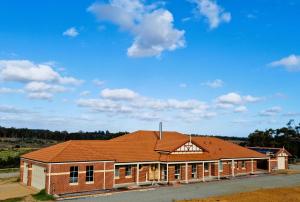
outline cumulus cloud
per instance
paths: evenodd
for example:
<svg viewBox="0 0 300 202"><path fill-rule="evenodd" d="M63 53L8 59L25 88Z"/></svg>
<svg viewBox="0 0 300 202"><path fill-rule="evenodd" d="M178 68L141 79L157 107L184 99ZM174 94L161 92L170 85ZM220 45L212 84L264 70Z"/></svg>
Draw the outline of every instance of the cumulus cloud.
<svg viewBox="0 0 300 202"><path fill-rule="evenodd" d="M0 113L11 113L15 114L24 113L25 111L25 110L17 108L13 106L7 105L0 105Z"/></svg>
<svg viewBox="0 0 300 202"><path fill-rule="evenodd" d="M197 4L198 12L201 16L204 16L207 20L211 29L217 28L221 23L227 23L231 21L231 13L229 12L225 12L223 8L216 3L216 1L212 0L193 0L191 1Z"/></svg>
<svg viewBox="0 0 300 202"><path fill-rule="evenodd" d="M105 81L97 79L94 79L93 82L96 86L100 87L104 85Z"/></svg>
<svg viewBox="0 0 300 202"><path fill-rule="evenodd" d="M224 82L222 80L218 79L212 81L208 81L204 83L202 83L202 85L207 86L211 88L219 88L223 86L224 84Z"/></svg>
<svg viewBox="0 0 300 202"><path fill-rule="evenodd" d="M138 95L136 92L135 92L129 89L123 88L125 89L108 89L108 88L101 91L101 96L106 99L117 100L131 100L139 96Z"/></svg>
<svg viewBox="0 0 300 202"><path fill-rule="evenodd" d="M279 114L282 110L282 108L278 106L274 106L274 107L269 108L260 112L259 115L262 116L274 116Z"/></svg>
<svg viewBox="0 0 300 202"><path fill-rule="evenodd" d="M133 35L134 39L132 45L127 50L127 55L130 57L143 57L160 56L163 51L172 51L185 46L184 31L174 28L173 20L173 16L171 12L162 8L158 8L158 4L145 5L141 0L111 0L108 4L98 3L92 4L87 10L92 13L101 21L108 21L119 26L123 30L128 32Z"/></svg>
<svg viewBox="0 0 300 202"><path fill-rule="evenodd" d="M74 78L72 77L66 77L62 76L57 72L49 65L45 64L36 64L28 60L0 60L0 79L6 81L29 82L33 81L44 82L58 82L64 84L78 84L82 83L82 81Z"/></svg>
<svg viewBox="0 0 300 202"><path fill-rule="evenodd" d="M22 93L25 92L21 89L17 89L4 87L1 87L0 90L0 94L4 94L17 93Z"/></svg>
<svg viewBox="0 0 300 202"><path fill-rule="evenodd" d="M214 116L213 112L208 111L209 107L206 103L198 100L192 99L185 100L169 99L159 99L148 97L142 96L138 93L134 91L129 89L124 88L122 89L106 89L102 90L100 94L101 98L95 98L97 99L89 98L82 99L77 100L77 105L88 109L92 111L100 112L119 113L124 114L126 113L128 117L135 118L139 117L143 120L154 120L159 118L159 116L163 116L164 113L172 113L176 111L184 113L194 114L192 116L201 118ZM160 117L162 119L164 117Z"/></svg>
<svg viewBox="0 0 300 202"><path fill-rule="evenodd" d="M83 91L78 95L81 96L87 96L91 94L91 92L89 91Z"/></svg>
<svg viewBox="0 0 300 202"><path fill-rule="evenodd" d="M234 112L238 113L242 113L248 111L247 107L245 106L239 106L235 108L234 111Z"/></svg>
<svg viewBox="0 0 300 202"><path fill-rule="evenodd" d="M63 32L63 36L74 37L78 36L79 34L79 33L75 27L72 27Z"/></svg>
<svg viewBox="0 0 300 202"><path fill-rule="evenodd" d="M217 106L221 108L231 108L237 105L242 105L248 103L252 103L257 102L263 99L259 97L250 96L252 95L241 96L240 94L233 92L227 94L219 96L216 100Z"/></svg>
<svg viewBox="0 0 300 202"><path fill-rule="evenodd" d="M288 56L276 61L271 62L269 65L273 67L282 67L288 70L289 71L300 71L300 56L292 54L293 55Z"/></svg>
<svg viewBox="0 0 300 202"><path fill-rule="evenodd" d="M54 70L50 63L37 64L28 60L0 60L0 80L5 81L15 82L19 82L24 84L24 89L19 89L1 88L0 93L19 93L23 92L28 93L28 97L34 99L44 99L51 100L55 93L61 93L67 91L68 88L64 85L80 85L83 81L73 77L63 76L61 74Z"/></svg>

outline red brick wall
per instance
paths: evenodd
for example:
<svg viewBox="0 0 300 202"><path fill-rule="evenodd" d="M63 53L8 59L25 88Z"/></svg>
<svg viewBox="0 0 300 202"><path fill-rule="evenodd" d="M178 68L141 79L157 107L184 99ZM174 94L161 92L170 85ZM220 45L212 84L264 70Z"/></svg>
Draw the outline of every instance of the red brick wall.
<svg viewBox="0 0 300 202"><path fill-rule="evenodd" d="M95 162L93 163L82 163L60 164L55 164L51 166L51 194L58 194L69 193L89 191L96 190L107 189L111 189L113 186L113 179L114 175L113 168L113 162ZM70 175L69 177L70 167L73 166L78 166L78 172L79 170L78 178L78 182L75 186L69 183ZM94 166L94 183L90 184L86 183L86 166L90 166L90 165ZM106 171L104 175L104 165L106 164L105 169ZM105 175L105 180L103 179Z"/></svg>

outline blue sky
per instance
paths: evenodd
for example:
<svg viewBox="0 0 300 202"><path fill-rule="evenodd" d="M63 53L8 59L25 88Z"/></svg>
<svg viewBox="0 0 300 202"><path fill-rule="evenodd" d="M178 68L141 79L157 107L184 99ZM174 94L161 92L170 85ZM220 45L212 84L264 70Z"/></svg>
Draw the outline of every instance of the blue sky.
<svg viewBox="0 0 300 202"><path fill-rule="evenodd" d="M300 97L298 92L300 68L300 28L299 24L300 12L300 2L293 0L253 0L249 1L229 0L144 1L140 0L78 1L26 1L3 0L0 4L0 126L39 128L74 131L81 130L92 130L131 131L142 129L154 130L158 128L158 122L163 121L165 130L174 130L188 133L245 136L256 129L263 129L283 126L290 119L298 120L300 113L299 107Z"/></svg>

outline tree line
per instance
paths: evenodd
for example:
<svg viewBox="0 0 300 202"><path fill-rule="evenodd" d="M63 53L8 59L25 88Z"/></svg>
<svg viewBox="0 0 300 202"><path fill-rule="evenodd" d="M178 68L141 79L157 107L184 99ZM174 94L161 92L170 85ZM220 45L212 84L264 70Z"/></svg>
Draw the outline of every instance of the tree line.
<svg viewBox="0 0 300 202"><path fill-rule="evenodd" d="M54 140L58 141L77 140L105 140L120 136L129 133L127 132L120 132L112 133L107 130L105 131L100 131L102 130L91 132L86 132L80 131L76 132L58 131L43 130L39 129L17 128L12 128L14 127L9 128L1 127L0 125L0 138L8 138L29 139L35 139Z"/></svg>
<svg viewBox="0 0 300 202"><path fill-rule="evenodd" d="M290 120L286 125L286 126L281 128L275 129L268 129L263 131L259 130L257 130L252 133L248 136L247 146L251 146L272 147L277 147L281 148L283 147L289 151L294 157L300 157L300 123L297 124L294 120Z"/></svg>

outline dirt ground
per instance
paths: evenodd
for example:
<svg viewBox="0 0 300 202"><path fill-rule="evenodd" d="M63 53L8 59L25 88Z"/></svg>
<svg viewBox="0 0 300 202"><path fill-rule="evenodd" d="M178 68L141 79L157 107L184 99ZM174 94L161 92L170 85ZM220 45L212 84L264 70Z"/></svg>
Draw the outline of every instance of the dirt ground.
<svg viewBox="0 0 300 202"><path fill-rule="evenodd" d="M235 194L216 197L211 197L204 199L183 200L177 201L175 202L217 202L215 201L222 202L254 202L252 201L259 202L281 202L285 201L292 202L300 202L300 186L295 187L276 188L272 189L262 189L255 191L251 192L239 193Z"/></svg>
<svg viewBox="0 0 300 202"><path fill-rule="evenodd" d="M17 182L17 178L11 178L7 179L0 179L0 200L5 200L5 199L22 197L37 193L37 191L33 189L22 185Z"/></svg>

